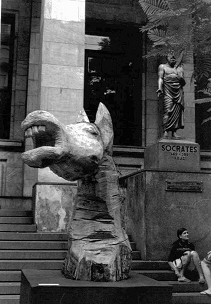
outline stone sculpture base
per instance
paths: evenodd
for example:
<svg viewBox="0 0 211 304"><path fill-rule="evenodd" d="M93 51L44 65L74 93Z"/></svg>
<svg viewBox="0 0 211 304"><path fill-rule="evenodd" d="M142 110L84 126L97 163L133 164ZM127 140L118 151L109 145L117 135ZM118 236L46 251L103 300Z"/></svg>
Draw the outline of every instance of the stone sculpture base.
<svg viewBox="0 0 211 304"><path fill-rule="evenodd" d="M93 304L141 304L167 304L171 303L172 297L172 287L141 275L137 274L132 275L130 279L118 282L102 282L78 281L64 278L59 270L30 270L22 270L21 290L20 299L20 304L73 304Z"/></svg>
<svg viewBox="0 0 211 304"><path fill-rule="evenodd" d="M147 170L155 170L191 172L200 171L200 146L196 143L185 140L161 139L155 144L146 148L144 154L144 168Z"/></svg>

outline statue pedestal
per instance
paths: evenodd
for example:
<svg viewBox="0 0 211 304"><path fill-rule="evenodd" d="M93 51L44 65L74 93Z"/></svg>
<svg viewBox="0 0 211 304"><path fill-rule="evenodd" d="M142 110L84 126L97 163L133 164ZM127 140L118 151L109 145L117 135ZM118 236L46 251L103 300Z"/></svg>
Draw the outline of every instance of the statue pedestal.
<svg viewBox="0 0 211 304"><path fill-rule="evenodd" d="M20 304L60 304L58 303L67 304L117 304L136 304L140 303L145 304L169 304L172 300L172 288L169 284L165 284L136 273L132 275L130 279L117 282L100 282L82 281L67 279L63 276L59 270L27 270L22 270Z"/></svg>
<svg viewBox="0 0 211 304"><path fill-rule="evenodd" d="M138 174L128 177L126 182L127 200L125 209L127 210L126 220L128 232L136 243L137 249L141 251L142 259L147 260L167 260L171 244L177 239L176 233L178 228L184 227L189 230L190 240L196 244L196 249L199 253L201 258L206 255L211 240L210 225L211 203L211 175L210 171L200 171L199 148L197 144L185 141L173 141L161 140L156 144L145 149L145 168Z"/></svg>
<svg viewBox="0 0 211 304"><path fill-rule="evenodd" d="M162 139L155 144L146 148L145 150L144 161L145 162L144 166L146 170L154 170L179 171L194 172L200 170L200 146L196 143L183 140Z"/></svg>

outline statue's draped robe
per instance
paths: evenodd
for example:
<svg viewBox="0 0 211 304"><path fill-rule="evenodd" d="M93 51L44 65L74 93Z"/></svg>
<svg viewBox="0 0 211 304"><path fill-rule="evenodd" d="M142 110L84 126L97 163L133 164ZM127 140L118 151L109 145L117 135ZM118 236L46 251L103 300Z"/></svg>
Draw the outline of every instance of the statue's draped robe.
<svg viewBox="0 0 211 304"><path fill-rule="evenodd" d="M166 75L164 74L163 84L164 92L164 106L163 123L164 131L175 131L178 129L183 129L184 127L184 94L183 89L180 83L181 76L180 78L178 75L171 73L173 74Z"/></svg>

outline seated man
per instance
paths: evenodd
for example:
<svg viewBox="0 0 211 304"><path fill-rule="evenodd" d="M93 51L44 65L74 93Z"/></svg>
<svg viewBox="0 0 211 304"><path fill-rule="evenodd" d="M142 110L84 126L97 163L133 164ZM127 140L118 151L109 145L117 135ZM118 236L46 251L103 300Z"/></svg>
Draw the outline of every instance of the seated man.
<svg viewBox="0 0 211 304"><path fill-rule="evenodd" d="M202 294L211 296L211 251L209 251L206 256L201 263L202 268L204 275L208 288L208 289L205 290L200 293Z"/></svg>
<svg viewBox="0 0 211 304"><path fill-rule="evenodd" d="M184 272L187 268L190 271L196 270L198 272L199 278L199 283L205 283L205 282L201 266L201 263L198 254L195 250L195 247L193 243L189 242L189 238L187 229L185 228L181 228L177 230L177 234L178 240L175 241L172 245L172 247L168 258L168 262L171 268L175 273L177 275L179 283L180 282L189 282L191 281L184 276Z"/></svg>

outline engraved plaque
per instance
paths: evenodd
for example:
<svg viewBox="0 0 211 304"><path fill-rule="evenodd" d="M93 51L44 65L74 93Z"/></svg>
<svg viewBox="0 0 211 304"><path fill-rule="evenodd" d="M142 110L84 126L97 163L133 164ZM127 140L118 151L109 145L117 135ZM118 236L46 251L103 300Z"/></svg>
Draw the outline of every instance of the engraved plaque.
<svg viewBox="0 0 211 304"><path fill-rule="evenodd" d="M182 140L165 140L163 139L153 145L148 147L144 151L144 165L146 170L152 170L156 169L160 170L182 172L200 172L200 149L199 145L195 143Z"/></svg>
<svg viewBox="0 0 211 304"><path fill-rule="evenodd" d="M179 192L202 192L203 188L203 183L198 181L180 181L166 180L166 191Z"/></svg>

